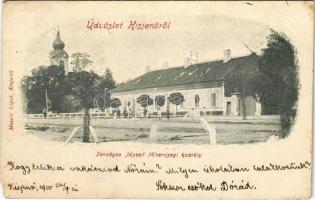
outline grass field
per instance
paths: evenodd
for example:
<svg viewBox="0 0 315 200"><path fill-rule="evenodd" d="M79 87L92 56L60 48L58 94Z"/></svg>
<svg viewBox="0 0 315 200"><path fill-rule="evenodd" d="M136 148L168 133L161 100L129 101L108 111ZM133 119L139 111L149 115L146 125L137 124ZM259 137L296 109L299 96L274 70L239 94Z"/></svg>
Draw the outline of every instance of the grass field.
<svg viewBox="0 0 315 200"><path fill-rule="evenodd" d="M188 120L178 119L166 120L160 121L156 119L139 119L135 120L127 119L120 119L116 120L106 119L92 119L92 125L96 132L100 142L115 142L122 141L165 144L209 144L209 136L203 128L198 119L186 119ZM241 144L248 143L265 142L270 136L278 134L280 130L279 119L276 117L265 117L242 120L239 118L228 118L221 117L217 118L207 118L208 124L216 126L216 138L218 144ZM65 142L72 131L76 127L81 126L83 119L27 119L26 129L29 134L36 135L46 140L51 140ZM70 142L81 142L82 138L82 131L80 130ZM156 131L150 131L153 123L156 127ZM91 134L90 138L93 143L93 138Z"/></svg>

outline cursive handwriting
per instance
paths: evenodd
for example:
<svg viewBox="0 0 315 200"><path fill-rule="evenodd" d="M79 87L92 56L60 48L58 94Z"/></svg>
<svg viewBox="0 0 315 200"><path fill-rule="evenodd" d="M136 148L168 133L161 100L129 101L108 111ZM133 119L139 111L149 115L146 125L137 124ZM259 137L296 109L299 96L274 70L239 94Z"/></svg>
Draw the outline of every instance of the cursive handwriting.
<svg viewBox="0 0 315 200"><path fill-rule="evenodd" d="M171 165L163 166L159 163L147 165L145 162L139 163L134 162L130 163L118 164L112 163L111 166L94 165L94 164L65 166L61 165L54 165L47 163L37 163L25 164L11 160L6 163L6 167L9 171L18 173L28 177L29 174L39 172L48 174L52 172L59 173L67 173L86 174L90 173L127 174L129 178L132 177L146 176L159 177L154 183L154 187L156 191L192 191L196 192L201 191L215 192L238 191L256 190L256 187L252 180L249 181L242 178L242 174L249 176L248 172L263 173L271 171L298 170L310 170L312 165L310 161L296 162L292 162L288 164L277 164L273 163L265 164L258 164L250 166L233 166L232 164L215 166L213 165L204 165L191 167L187 167L180 165L175 167ZM28 192L48 192L54 190L60 190L66 194L79 191L77 184L71 185L63 180L47 184L33 182L29 184L29 180L34 176L30 176L25 179L28 182L23 182L22 178L20 182L11 182L5 185L9 190L21 193ZM199 180L194 180L199 177L208 178L202 180L210 180L212 173L232 174L231 173L237 174L238 180L226 179L226 175L221 177L225 179L214 182L202 182ZM130 152L129 156L134 158L136 161L136 157L144 155L146 153L134 153ZM119 154L109 153L104 156L112 157ZM176 180L176 182L171 182L168 180ZM163 180L162 178L172 178ZM98 156L102 156L100 152ZM124 159L124 155L120 158ZM188 181L183 181L188 179Z"/></svg>
<svg viewBox="0 0 315 200"><path fill-rule="evenodd" d="M125 173L129 173L144 174L149 174L158 173L158 171L156 169L160 169L158 163L155 167L155 169L151 168L145 166L147 165L144 163L142 163L142 167L138 167L136 164L132 163L132 164L127 165L126 169L124 171Z"/></svg>
<svg viewBox="0 0 315 200"><path fill-rule="evenodd" d="M167 175L168 174L183 174L185 178L188 178L189 176L189 174L196 173L198 173L198 170L190 168L187 169L182 167L177 167L179 168L170 168L165 171Z"/></svg>
<svg viewBox="0 0 315 200"><path fill-rule="evenodd" d="M211 191L215 192L219 187L221 192L222 191L231 191L250 190L254 190L256 189L255 185L252 184L248 181L241 180L241 181L237 183L233 180L229 181L222 181L217 187L215 184L211 183L206 184L206 183L197 182L196 184L190 184L186 186L185 186L181 184L175 184L167 183L162 180L159 180L155 182L157 192L158 191L187 191L185 190L194 191Z"/></svg>
<svg viewBox="0 0 315 200"><path fill-rule="evenodd" d="M175 191L185 191L186 189L182 187L184 186L178 185L167 184L161 180L158 180L156 183L156 190L159 191L159 190L166 191L170 191L168 190Z"/></svg>
<svg viewBox="0 0 315 200"><path fill-rule="evenodd" d="M241 183L236 184L233 180L232 181L228 183L227 181L223 181L221 184L221 191L238 190L252 190L256 189L256 187L248 182L248 180L245 184L244 180L241 180Z"/></svg>
<svg viewBox="0 0 315 200"><path fill-rule="evenodd" d="M230 165L224 166L220 165L222 166L217 167L211 166L213 165L204 166L203 171L203 172L208 173L215 173L224 172L222 173L230 172L234 173L235 172L248 172L249 170L248 168L244 167L239 167L241 168L235 167L233 167L233 166L229 164Z"/></svg>
<svg viewBox="0 0 315 200"><path fill-rule="evenodd" d="M297 164L298 163L292 163L283 165L270 163L268 165L264 165L256 166L258 165L253 165L253 169L256 171L272 171L289 170L295 170L306 169L310 169L311 167L311 163L307 161L303 162L301 162Z"/></svg>
<svg viewBox="0 0 315 200"><path fill-rule="evenodd" d="M25 184L13 183L9 183L7 184L7 188L12 191L17 191L21 193L24 193L25 191L30 192L43 192L55 190L60 190L68 194L71 192L78 192L79 190L76 184L74 186L70 186L66 183L64 182L60 182L53 184L39 184L35 182L31 183L33 184Z"/></svg>
<svg viewBox="0 0 315 200"><path fill-rule="evenodd" d="M64 167L60 166L54 166L50 164L34 164L34 163L30 165L17 164L16 165L14 161L8 161L7 164L9 166L9 170L23 171L22 172L23 175L30 174L32 170L33 171L63 171L65 170Z"/></svg>
<svg viewBox="0 0 315 200"><path fill-rule="evenodd" d="M193 191L216 191L217 189L217 187L212 184L206 184L198 182L194 185L188 185L188 190Z"/></svg>
<svg viewBox="0 0 315 200"><path fill-rule="evenodd" d="M85 166L87 165L82 165L80 166L76 166L70 167L70 171L83 172L110 172L108 173L113 172L120 172L120 170L118 166L116 164L115 167L98 167L93 165Z"/></svg>

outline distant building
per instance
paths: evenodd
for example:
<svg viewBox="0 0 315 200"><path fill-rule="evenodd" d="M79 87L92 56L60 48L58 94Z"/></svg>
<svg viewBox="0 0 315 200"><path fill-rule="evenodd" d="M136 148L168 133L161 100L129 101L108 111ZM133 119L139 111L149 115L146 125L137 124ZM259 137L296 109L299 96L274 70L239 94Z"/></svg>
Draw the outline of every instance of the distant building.
<svg viewBox="0 0 315 200"><path fill-rule="evenodd" d="M225 50L224 55L222 60L211 61L194 64L188 64L187 60L183 66L157 70L148 72L126 83L122 84L110 91L111 97L120 99L123 107L131 107L136 114L141 108L136 99L142 95L149 95L153 100L153 105L148 108L154 112L158 111L154 100L156 96L161 95L165 96L166 102L161 109L164 113L169 105L170 112L177 112L190 113L199 116L200 114L215 115L241 115L242 110L240 100L240 94L231 82L226 80L227 75L233 75L233 70L242 70L242 66L250 66L250 68L257 69L258 56L254 53L247 56L232 58L230 50ZM254 97L249 96L245 98L246 112L247 115L261 115L261 105ZM178 92L183 95L185 100L181 105L177 106L169 103L168 97L174 92Z"/></svg>
<svg viewBox="0 0 315 200"><path fill-rule="evenodd" d="M49 56L50 60L50 65L64 66L65 74L68 74L69 70L68 65L68 60L69 56L67 52L65 50L64 52L65 44L61 39L59 29L56 36L56 38L53 43L53 49L55 49L51 51Z"/></svg>

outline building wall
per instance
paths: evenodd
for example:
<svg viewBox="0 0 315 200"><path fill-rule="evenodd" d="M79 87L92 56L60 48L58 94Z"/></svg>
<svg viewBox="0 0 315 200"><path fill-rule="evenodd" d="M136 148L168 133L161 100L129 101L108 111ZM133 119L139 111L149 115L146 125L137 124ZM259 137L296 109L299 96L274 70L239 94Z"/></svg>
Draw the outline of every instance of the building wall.
<svg viewBox="0 0 315 200"><path fill-rule="evenodd" d="M224 87L217 87L213 88L203 88L199 89L179 90L173 90L172 88L166 89L162 89L156 88L141 90L130 91L122 93L112 93L110 98L119 98L121 101L123 107L127 108L129 101L132 107L133 105L136 112L141 112L141 107L137 102L136 104L136 99L141 95L148 95L154 100L156 96L160 95L164 95L166 97L170 96L170 94L177 92L183 93L185 101L181 104L183 105L176 106L170 103L170 112L192 112L196 111L211 112L224 112ZM153 105L148 108L150 112L156 112L157 108L155 105L155 100ZM166 112L167 108L167 97L166 101L163 107L161 107L162 112ZM199 97L199 104L196 100L196 95L200 96Z"/></svg>
<svg viewBox="0 0 315 200"><path fill-rule="evenodd" d="M234 116L238 116L242 114L242 106L239 94L232 94L231 97L225 97L226 104L229 104L229 108L227 108L226 114L229 115ZM261 115L261 104L255 98L251 96L247 96L245 99L246 113L246 115L254 116L255 115Z"/></svg>
<svg viewBox="0 0 315 200"><path fill-rule="evenodd" d="M182 105L176 106L170 103L170 113L181 112L186 112L190 113L195 116L201 113L209 115L210 114L217 114L235 116L240 116L242 111L241 106L240 100L239 93L233 94L229 97L224 97L224 85L220 86L211 88L189 89L185 89L159 88L155 88L139 90L135 90L122 92L112 93L110 98L120 98L123 108L129 108L136 113L141 113L143 108L137 103L137 98L142 95L149 95L153 100L153 105L148 107L149 112L157 112L157 108L155 104L155 97L159 95L163 95L166 97L166 101L163 107L161 107L162 112L167 112L167 99L172 93L179 92L183 94L185 100ZM261 115L261 106L259 102L251 96L245 98L246 110L247 115ZM200 96L199 97L199 103L196 102L196 95ZM128 107L128 102L132 105Z"/></svg>

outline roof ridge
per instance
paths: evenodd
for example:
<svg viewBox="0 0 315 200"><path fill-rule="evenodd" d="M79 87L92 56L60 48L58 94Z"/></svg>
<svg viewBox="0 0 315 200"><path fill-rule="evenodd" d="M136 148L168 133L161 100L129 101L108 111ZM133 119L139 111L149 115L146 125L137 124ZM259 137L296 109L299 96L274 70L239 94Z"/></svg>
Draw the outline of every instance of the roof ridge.
<svg viewBox="0 0 315 200"><path fill-rule="evenodd" d="M188 67L195 65L204 64L212 62L223 61L223 59L221 58L217 59L208 60L204 61L193 64L190 64ZM151 72L154 72L166 70L178 68L185 68L185 66L183 65L179 66L169 67L168 68L153 70L151 71L144 74L147 74ZM238 55L234 57L232 55L231 60L233 59L236 59L250 56L256 53L249 53L251 54L239 55Z"/></svg>
<svg viewBox="0 0 315 200"><path fill-rule="evenodd" d="M184 85L193 83L218 81L223 79L229 72L233 68L240 65L240 63L249 64L247 63L252 63L252 60L256 60L255 57L256 53L251 53L251 54L234 57L227 63L223 63L223 60L219 59L207 61L200 63L191 65L187 67L181 66L167 68L155 70L145 73L133 79L128 82L122 83L112 91L123 91L128 90L141 89L153 87L159 87L167 85Z"/></svg>

